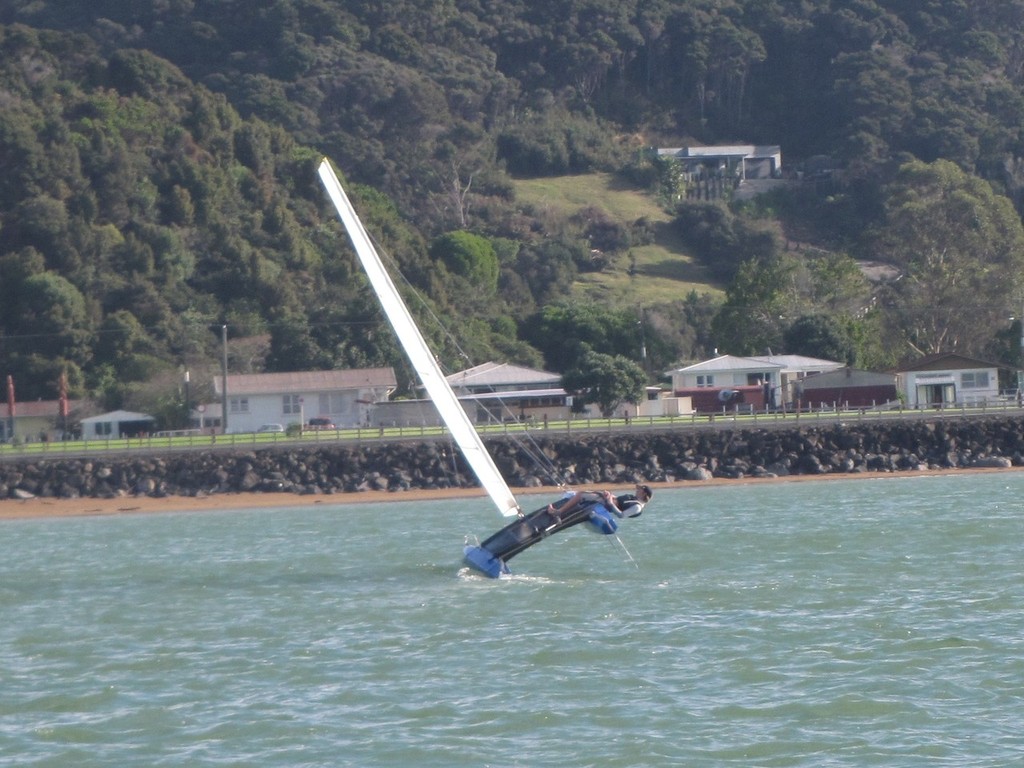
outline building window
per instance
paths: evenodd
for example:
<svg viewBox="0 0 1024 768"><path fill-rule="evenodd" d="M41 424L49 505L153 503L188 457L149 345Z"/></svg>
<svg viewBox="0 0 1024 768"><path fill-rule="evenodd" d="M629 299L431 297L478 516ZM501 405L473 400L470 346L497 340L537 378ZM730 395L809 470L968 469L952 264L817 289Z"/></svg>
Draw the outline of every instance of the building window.
<svg viewBox="0 0 1024 768"><path fill-rule="evenodd" d="M233 397L229 399L229 413L249 413L249 402L247 397Z"/></svg>
<svg viewBox="0 0 1024 768"><path fill-rule="evenodd" d="M339 415L349 413L351 399L353 393L336 393L324 393L320 394L318 399L319 413L323 415Z"/></svg>
<svg viewBox="0 0 1024 768"><path fill-rule="evenodd" d="M282 414L301 414L302 404L301 396L292 394L294 395L284 395L282 405Z"/></svg>
<svg viewBox="0 0 1024 768"><path fill-rule="evenodd" d="M970 371L962 373L961 381L962 387L966 389L989 388L989 371Z"/></svg>
<svg viewBox="0 0 1024 768"><path fill-rule="evenodd" d="M714 386L714 375L698 375L696 380L698 387L710 387Z"/></svg>
<svg viewBox="0 0 1024 768"><path fill-rule="evenodd" d="M95 424L95 432L98 436L103 435L110 436L113 432L113 422L99 422Z"/></svg>

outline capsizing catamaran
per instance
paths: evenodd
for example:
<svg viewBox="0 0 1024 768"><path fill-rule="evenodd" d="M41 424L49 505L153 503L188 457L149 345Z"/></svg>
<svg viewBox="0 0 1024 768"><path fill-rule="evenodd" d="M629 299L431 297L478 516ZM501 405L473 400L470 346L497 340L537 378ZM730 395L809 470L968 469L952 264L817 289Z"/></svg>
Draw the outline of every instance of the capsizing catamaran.
<svg viewBox="0 0 1024 768"><path fill-rule="evenodd" d="M507 563L511 558L550 535L581 523L587 523L596 532L607 535L615 534L619 525L599 495L588 493L564 515L559 515L558 510L572 494L565 496L553 505L553 511L547 506L525 514L497 468L468 415L462 406L425 341L327 158L319 166L319 176L347 232L359 259L403 348L456 443L482 486L500 513L514 520L480 544L466 544L463 555L466 564L492 578L510 573Z"/></svg>

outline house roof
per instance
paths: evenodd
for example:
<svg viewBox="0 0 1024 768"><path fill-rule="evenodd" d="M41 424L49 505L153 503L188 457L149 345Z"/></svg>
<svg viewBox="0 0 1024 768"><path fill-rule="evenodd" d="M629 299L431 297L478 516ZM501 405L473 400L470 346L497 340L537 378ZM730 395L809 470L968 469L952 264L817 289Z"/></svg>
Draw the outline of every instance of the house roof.
<svg viewBox="0 0 1024 768"><path fill-rule="evenodd" d="M144 413L134 412L122 410L117 410L106 413L86 418L81 420L81 424L87 424L103 422L122 422L155 421L154 417Z"/></svg>
<svg viewBox="0 0 1024 768"><path fill-rule="evenodd" d="M751 359L764 361L779 365L786 371L832 370L844 367L844 363L799 355L769 355L767 356L755 356Z"/></svg>
<svg viewBox="0 0 1024 768"><path fill-rule="evenodd" d="M397 385L396 376L392 367L357 369L231 375L227 376L228 392L232 395L247 395L293 393L302 393L359 389L368 387L379 388L393 388ZM214 376L214 388L216 393L222 393L222 377Z"/></svg>
<svg viewBox="0 0 1024 768"><path fill-rule="evenodd" d="M776 355L744 357L729 355L724 355L667 372L668 374L743 371L763 371L767 369L777 369L782 372L791 371L831 370L844 367L843 363L798 355Z"/></svg>
<svg viewBox="0 0 1024 768"><path fill-rule="evenodd" d="M711 146L691 146L680 148L659 148L657 151L659 155L671 155L682 158L741 157L745 158L776 157L781 156L781 147L777 145L715 145Z"/></svg>
<svg viewBox="0 0 1024 768"><path fill-rule="evenodd" d="M21 418L58 417L60 412L60 400L38 400L36 401L19 401L15 403L15 418ZM83 405L83 400L68 400L68 412L74 411ZM0 415L6 416L6 407L0 405Z"/></svg>
<svg viewBox="0 0 1024 768"><path fill-rule="evenodd" d="M954 353L939 353L922 357L910 363L896 369L897 373L925 371L975 369L982 368L1003 368L1007 366Z"/></svg>
<svg viewBox="0 0 1024 768"><path fill-rule="evenodd" d="M683 373L718 372L727 371L762 371L768 368L776 368L781 369L785 366L778 363L767 362L763 359L742 357L730 355L721 355L721 356L667 372L668 374Z"/></svg>
<svg viewBox="0 0 1024 768"><path fill-rule="evenodd" d="M451 387L471 387L475 388L520 385L558 384L561 380L561 375L554 373L506 363L487 362L446 377Z"/></svg>

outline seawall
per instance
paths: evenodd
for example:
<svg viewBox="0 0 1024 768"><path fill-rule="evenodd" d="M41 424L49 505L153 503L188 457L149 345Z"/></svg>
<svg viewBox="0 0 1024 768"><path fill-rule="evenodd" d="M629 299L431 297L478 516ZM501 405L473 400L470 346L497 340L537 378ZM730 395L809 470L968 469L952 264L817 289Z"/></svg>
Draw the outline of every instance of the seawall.
<svg viewBox="0 0 1024 768"><path fill-rule="evenodd" d="M538 450L567 484L579 487L622 485L640 481L653 482L798 475L913 472L922 470L1024 466L1024 418L895 421L865 425L826 425L795 429L686 429L672 432L644 431L573 438L536 438L528 452L507 438L488 442L498 468L513 487L538 488L557 484L530 456ZM0 463L0 499L34 496L57 498L111 498L121 496L190 496L246 492L306 494L332 494L379 490L444 489L477 485L455 448L445 441L303 447L282 447L245 451L189 451L164 455L118 456L7 461Z"/></svg>

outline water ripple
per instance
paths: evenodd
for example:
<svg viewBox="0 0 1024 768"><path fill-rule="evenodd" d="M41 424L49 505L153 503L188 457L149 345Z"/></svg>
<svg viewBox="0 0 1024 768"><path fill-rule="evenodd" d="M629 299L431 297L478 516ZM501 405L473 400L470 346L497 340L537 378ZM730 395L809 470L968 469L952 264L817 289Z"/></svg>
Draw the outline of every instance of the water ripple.
<svg viewBox="0 0 1024 768"><path fill-rule="evenodd" d="M5 523L0 563L0 765L163 766L190 764L284 766L787 766L1004 766L1024 758L1024 616L1018 607L1024 580L1019 564L1024 518L1018 510L1024 474L1007 475L691 489L661 492L649 514L623 531L639 569L598 538L571 531L517 557L514 577L495 581L467 574L457 562L462 534L495 523L472 503L388 505L386 518L371 506Z"/></svg>

